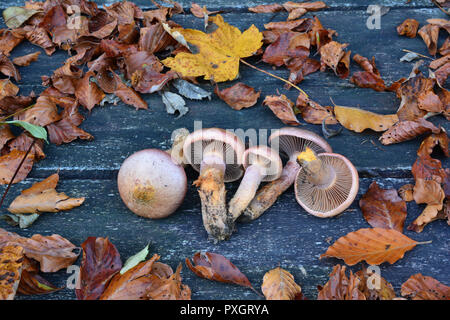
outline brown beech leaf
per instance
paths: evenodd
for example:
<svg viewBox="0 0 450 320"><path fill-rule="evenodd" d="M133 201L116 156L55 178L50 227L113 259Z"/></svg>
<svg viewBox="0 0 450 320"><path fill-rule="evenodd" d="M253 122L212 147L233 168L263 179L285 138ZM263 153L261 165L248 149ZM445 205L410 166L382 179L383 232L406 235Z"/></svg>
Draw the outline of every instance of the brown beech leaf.
<svg viewBox="0 0 450 320"><path fill-rule="evenodd" d="M399 35L403 35L410 38L415 38L417 34L419 23L417 20L413 19L407 19L402 22L402 24L397 27L397 31Z"/></svg>
<svg viewBox="0 0 450 320"><path fill-rule="evenodd" d="M296 117L293 109L294 103L288 99L284 94L279 96L266 96L263 102L263 105L267 105L278 118L284 123L288 125L299 125L300 123Z"/></svg>
<svg viewBox="0 0 450 320"><path fill-rule="evenodd" d="M371 88L377 91L385 91L386 87L383 79L382 79L378 70L376 67L374 57L373 57L371 62L366 58L357 54L353 58L355 62L357 62L361 67L361 68L365 70L364 72L355 72L350 79L350 82L360 87L365 88Z"/></svg>
<svg viewBox="0 0 450 320"><path fill-rule="evenodd" d="M384 262L394 263L403 257L406 251L413 249L418 244L422 244L411 239L399 232L393 229L375 228L364 228L351 232L335 241L320 258L331 257L335 257L344 260L347 265L353 265L364 260L369 264L373 264L378 265Z"/></svg>
<svg viewBox="0 0 450 320"><path fill-rule="evenodd" d="M83 249L83 256L80 268L79 279L79 288L75 289L76 296L78 300L97 300L102 294L115 274L121 270L122 264L119 253L115 246L110 242L108 238L94 237L89 237L80 245Z"/></svg>
<svg viewBox="0 0 450 320"><path fill-rule="evenodd" d="M417 156L429 156L432 154L433 150L436 146L439 146L439 149L443 152L446 157L450 157L449 149L448 144L449 146L449 140L448 136L446 132L443 128L440 128L440 133L433 133L424 139L421 144L417 152Z"/></svg>
<svg viewBox="0 0 450 320"><path fill-rule="evenodd" d="M392 127L398 120L398 116L395 114L383 115L356 108L339 106L334 106L334 113L337 120L341 125L350 130L357 132L361 132L367 129L371 129L378 132L381 131L385 131Z"/></svg>
<svg viewBox="0 0 450 320"><path fill-rule="evenodd" d="M24 35L27 40L31 43L40 47L43 48L47 55L51 55L56 51L55 46L52 41L47 32L45 29L40 27L27 25L27 26L23 27Z"/></svg>
<svg viewBox="0 0 450 320"><path fill-rule="evenodd" d="M221 90L220 91L218 85L216 85L215 92L219 98L226 102L227 104L235 110L240 110L244 108L248 108L255 105L260 95L260 92L256 92L255 89L243 83L239 82L231 87Z"/></svg>
<svg viewBox="0 0 450 320"><path fill-rule="evenodd" d="M288 21L290 20L294 20L299 18L308 12L308 10L303 8L295 8L290 11L287 19Z"/></svg>
<svg viewBox="0 0 450 320"><path fill-rule="evenodd" d="M104 92L94 83L90 80L94 75L93 71L88 71L84 76L78 83L75 90L75 94L80 104L90 111L97 105L102 101L105 96Z"/></svg>
<svg viewBox="0 0 450 320"><path fill-rule="evenodd" d="M264 28L268 30L274 30L278 29L283 30L288 30L297 31L294 29L298 28L306 22L306 19L299 19L295 20L287 21L271 22L264 24Z"/></svg>
<svg viewBox="0 0 450 320"><path fill-rule="evenodd" d="M9 142L7 146L9 151L16 150L22 151L26 152L30 147L34 140L35 141L34 145L30 151L30 152L34 157L35 160L41 160L47 155L43 152L44 144L43 140L33 138L28 132L24 131L18 136L14 139Z"/></svg>
<svg viewBox="0 0 450 320"><path fill-rule="evenodd" d="M429 180L433 180L440 184L443 182L447 175L445 171L442 167L442 165L440 161L429 156L419 156L413 165L411 171L416 181L419 179Z"/></svg>
<svg viewBox="0 0 450 320"><path fill-rule="evenodd" d="M333 107L324 107L300 93L296 101L296 108L306 122L314 124L322 124L325 119L325 124L336 124L337 122L333 114Z"/></svg>
<svg viewBox="0 0 450 320"><path fill-rule="evenodd" d="M327 6L323 1L307 2L297 2L289 1L284 3L283 2L283 7L289 12L298 8L302 8L307 10L308 11L318 11L322 9L327 8Z"/></svg>
<svg viewBox="0 0 450 320"><path fill-rule="evenodd" d="M24 295L36 295L47 294L55 292L64 289L55 286L38 274L34 272L30 272L26 270L23 270L21 276L19 286L17 292Z"/></svg>
<svg viewBox="0 0 450 320"><path fill-rule="evenodd" d="M0 53L0 73L1 73L9 77L13 77L18 83L21 79L21 77L19 72L14 65L5 54Z"/></svg>
<svg viewBox="0 0 450 320"><path fill-rule="evenodd" d="M13 233L0 228L0 248L4 246L9 242L19 245L24 248L26 257L38 261L40 264L40 270L43 272L56 272L62 269L66 268L74 263L78 257L79 253L72 252L77 248L71 242L59 235L55 234L48 236L43 236L39 234L35 234L30 238L25 238Z"/></svg>
<svg viewBox="0 0 450 320"><path fill-rule="evenodd" d="M15 296L20 280L22 272L24 256L24 251L22 247L16 244L7 244L2 247L0 245L0 300L13 300Z"/></svg>
<svg viewBox="0 0 450 320"><path fill-rule="evenodd" d="M366 220L372 227L376 227L388 229L394 229L400 232L403 232L403 228L407 213L407 209L406 202L401 199L395 189L381 189L375 181L370 184L368 191L362 196L359 202L363 215Z"/></svg>
<svg viewBox="0 0 450 320"><path fill-rule="evenodd" d="M298 84L303 80L306 75L316 72L320 69L320 62L316 60L308 58L294 58L285 62L286 67L290 70L290 74L288 80L294 84ZM285 87L289 89L289 84Z"/></svg>
<svg viewBox="0 0 450 320"><path fill-rule="evenodd" d="M126 76L128 80L132 80L132 75L137 71L142 71L148 67L155 71L155 72L159 72L163 70L163 66L160 62L158 58L152 54L146 51L138 51L138 52L127 55L124 60L126 67Z"/></svg>
<svg viewBox="0 0 450 320"><path fill-rule="evenodd" d="M395 292L391 284L378 274L374 273L370 273L369 270L363 267L363 269L354 274L360 279L359 290L364 294L367 300L391 300L396 297Z"/></svg>
<svg viewBox="0 0 450 320"><path fill-rule="evenodd" d="M298 58L307 58L309 55L310 40L308 35L304 33L292 32L285 32L280 35L276 41L268 46L264 52L262 59L265 62L277 66L281 66L285 64L288 60Z"/></svg>
<svg viewBox="0 0 450 320"><path fill-rule="evenodd" d="M343 50L349 45L347 44L341 44L335 41L331 41L326 44L320 47L319 51L321 56L321 71L325 71L326 67L331 68L335 73L335 74L341 78L345 78L349 76L349 71L350 57L351 51L347 51Z"/></svg>
<svg viewBox="0 0 450 320"><path fill-rule="evenodd" d="M366 300L365 295L360 291L359 287L361 282L360 278L354 275L351 270L348 278L346 275L346 266L342 266L338 264L334 266L332 271L330 274L329 280L323 287L319 286L318 289L319 290L317 300Z"/></svg>
<svg viewBox="0 0 450 320"><path fill-rule="evenodd" d="M439 35L439 26L431 24L428 24L424 26L418 31L418 33L422 38L426 45L430 54L432 56L436 55L437 49L437 43Z"/></svg>
<svg viewBox="0 0 450 320"><path fill-rule="evenodd" d="M36 213L49 212L56 212L64 210L69 210L80 205L84 202L85 198L71 198L63 193L58 193L55 189L59 179L59 175L56 173L47 178L34 184L28 189L22 191L20 195L13 200L8 209L8 211L14 214Z"/></svg>
<svg viewBox="0 0 450 320"><path fill-rule="evenodd" d="M20 32L14 31L16 30L4 29L0 29L0 52L7 56L9 56L11 51L19 44L23 41L24 37L24 35Z"/></svg>
<svg viewBox="0 0 450 320"><path fill-rule="evenodd" d="M267 300L301 300L303 295L300 287L297 283L296 285L293 275L287 271L279 267L271 270L266 273L263 278L263 282L261 287L263 293Z"/></svg>
<svg viewBox="0 0 450 320"><path fill-rule="evenodd" d="M15 119L31 123L32 124L44 127L48 125L61 119L61 117L58 113L57 105L55 103L50 97L44 96L40 96L33 107L21 113L15 117Z"/></svg>
<svg viewBox="0 0 450 320"><path fill-rule="evenodd" d="M4 149L3 148L7 143L9 141L15 138L15 135L11 132L10 127L6 124L2 125L0 125L0 150Z"/></svg>
<svg viewBox="0 0 450 320"><path fill-rule="evenodd" d="M445 64L450 61L450 55L446 55L446 56L440 58L432 61L431 63L430 61L429 67L432 69L437 69L444 65Z"/></svg>
<svg viewBox="0 0 450 320"><path fill-rule="evenodd" d="M152 24L152 25L140 29L139 50L143 50L149 53L156 53L165 50L167 47L176 45L176 40L166 32L161 24Z"/></svg>
<svg viewBox="0 0 450 320"><path fill-rule="evenodd" d="M406 184L399 188L398 193L402 199L406 202L409 202L414 200L413 195L413 191L414 185L410 184Z"/></svg>
<svg viewBox="0 0 450 320"><path fill-rule="evenodd" d="M2 99L6 97L14 96L19 92L19 88L15 85L8 79L4 79L0 80L0 99Z"/></svg>
<svg viewBox="0 0 450 320"><path fill-rule="evenodd" d="M148 293L147 297L152 300L191 300L191 292L190 288L186 285L182 283L182 279L180 275L182 268L181 262L175 273L165 277L157 276L153 267L152 271L153 277L155 280L155 282L160 282L160 284L155 286L156 288Z"/></svg>
<svg viewBox="0 0 450 320"><path fill-rule="evenodd" d="M252 7L247 8L250 12L259 13L272 13L282 11L284 10L284 8L281 4L275 3L274 4L260 5Z"/></svg>
<svg viewBox="0 0 450 320"><path fill-rule="evenodd" d="M28 174L31 170L34 162L34 155L30 152L26 157L26 152L27 151L13 150L11 152L0 157L0 184L9 184L15 172L19 166L25 156L25 160L19 170L13 182L11 183L17 183L21 181L26 178Z"/></svg>
<svg viewBox="0 0 450 320"><path fill-rule="evenodd" d="M428 276L424 276L420 273L412 276L401 286L401 294L414 300L450 300L450 287L443 284L433 278Z"/></svg>
<svg viewBox="0 0 450 320"><path fill-rule="evenodd" d="M160 283L157 279L158 277L151 274L153 263L161 257L155 253L152 258L146 261L140 263L123 274L117 273L112 279L100 298L100 300L137 300L148 299L147 295L153 290L159 287Z"/></svg>
<svg viewBox="0 0 450 320"><path fill-rule="evenodd" d="M432 132L439 132L438 128L434 126L434 124L428 121L423 118L421 118L416 121L400 121L396 123L384 133L379 139L382 144L387 145L398 143L410 140L416 137L425 133Z"/></svg>
<svg viewBox="0 0 450 320"><path fill-rule="evenodd" d="M247 277L233 264L225 257L219 254L208 252L202 253L197 251L192 258L194 265L191 262L187 257L185 261L189 269L199 277L215 281L227 283L231 283L246 287L254 290L254 289Z"/></svg>
<svg viewBox="0 0 450 320"><path fill-rule="evenodd" d="M39 56L41 52L39 51L24 56L18 57L13 59L13 63L16 65L21 66L28 66L33 62L37 61Z"/></svg>
<svg viewBox="0 0 450 320"><path fill-rule="evenodd" d="M444 43L439 50L439 52L442 56L446 56L450 54L450 37L447 37L447 38Z"/></svg>
<svg viewBox="0 0 450 320"><path fill-rule="evenodd" d="M448 76L450 73L450 62L443 64L439 69L436 70L434 74L435 74L437 82L441 85L439 86L444 86L448 77Z"/></svg>
<svg viewBox="0 0 450 320"><path fill-rule="evenodd" d="M141 109L148 109L148 105L136 91L126 85L115 72L111 72L115 80L115 84L116 90L115 88L114 94L121 99L124 103L135 107L136 110Z"/></svg>

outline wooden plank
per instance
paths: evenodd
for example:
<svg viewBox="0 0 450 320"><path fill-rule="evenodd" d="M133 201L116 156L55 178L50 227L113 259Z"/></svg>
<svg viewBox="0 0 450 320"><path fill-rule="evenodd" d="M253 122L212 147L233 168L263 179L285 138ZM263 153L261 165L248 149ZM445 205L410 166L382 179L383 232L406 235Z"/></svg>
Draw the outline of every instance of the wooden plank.
<svg viewBox="0 0 450 320"><path fill-rule="evenodd" d="M194 2L202 6L206 5L208 9L215 10L242 10L247 11L248 7L265 4L282 3L286 1L256 0L243 1L235 0L222 0L218 1L204 0L197 0ZM375 4L383 6L387 6L393 8L432 7L434 6L427 0L413 0L409 2L401 0L378 0ZM330 8L335 9L344 10L356 8L365 9L368 7L367 1L361 0L348 0L344 3L339 0L326 0L325 2ZM24 0L0 0L0 8L6 8L12 6L21 6L24 4ZM144 0L134 0L132 1L144 9L155 8L150 1ZM100 6L106 5L107 6L119 1L117 0L96 0L95 2ZM188 0L180 0L179 2L187 12L189 7L190 8L192 1ZM300 3L305 1L296 1ZM163 0L158 2L163 3Z"/></svg>
<svg viewBox="0 0 450 320"><path fill-rule="evenodd" d="M238 225L238 231L230 240L215 245L207 240L206 232L202 225L199 198L195 188L190 185L195 177L189 169L189 188L186 199L178 211L166 219L153 221L138 217L128 211L119 198L115 180L61 180L57 190L79 197L83 195L87 199L82 206L66 212L44 214L26 231L8 225L0 220L0 227L27 237L39 232L45 236L57 232L79 246L88 236L108 237L115 244L124 260L141 249L150 242L150 252L160 254L162 262L168 263L174 268L187 257L191 257L196 251L212 251L228 257L246 276L259 291L264 273L279 264L292 273L309 299L315 299L317 294L316 285L324 285L334 264L343 262L336 259L318 259L330 244L328 239L336 240L349 232L362 228L370 227L363 218L358 205L359 199L373 179L360 179L360 194L348 211L336 218L320 219L307 214L295 201L292 188L287 191L272 208L257 220L250 223ZM450 277L448 266L449 259L448 226L444 220L431 223L419 234L405 230L406 235L418 241L433 240L432 244L418 246L393 265L381 264L381 275L391 282L398 293L400 285L412 275L420 272L447 284ZM197 278L184 264L182 275L185 283L192 289L194 299L259 299L252 291L235 286L217 283ZM24 188L28 187L35 181L31 179L13 186L5 203L6 207ZM383 188L397 188L412 181L405 179L376 179ZM69 275L63 270L55 274L43 274L56 285L64 286ZM75 299L73 290L66 289L55 294L45 295L45 299ZM406 226L416 218L423 207L409 202ZM227 184L228 197L232 196L238 184ZM42 299L44 296L18 296L19 299ZM355 271L362 267L358 264L351 269ZM81 257L76 264L81 264Z"/></svg>
<svg viewBox="0 0 450 320"><path fill-rule="evenodd" d="M152 147L168 147L172 131L180 127L194 128L194 121L202 120L203 127L218 127L230 129L275 129L284 126L262 103L264 97L279 92L285 94L294 102L298 94L295 90L286 91L281 82L242 65L239 80L261 91L261 97L257 105L246 110L236 111L231 109L214 95L212 101L187 101L190 112L182 118L167 114L158 94L143 95L151 109L137 111L122 104L116 106L96 107L81 126L95 136L95 142L76 142L63 146L51 145L45 148L49 156L34 167L32 177L44 177L59 168L63 176L69 178L98 178L111 177L126 157L137 150ZM399 58L405 53L400 50L404 48L427 55L426 47L420 38L413 39L397 36L395 27L407 17L416 18L423 24L430 17L444 17L441 11L433 9L393 10L381 19L381 30L368 30L365 26L365 14L359 11L343 12L319 12L318 16L326 27L336 29L339 34L337 41L350 43L349 50L369 57L374 56L381 73L387 83L409 75L413 63L400 63ZM368 131L360 134L345 130L340 135L330 139L330 143L336 152L344 154L355 164L362 175L406 176L416 157L415 153L420 143L421 139L390 146L382 146L378 141L379 134ZM309 75L300 85L313 99L324 105L329 105L332 98L336 104L357 107L383 114L394 113L399 106L399 102L394 93L380 92L355 87L347 80L338 79L331 71ZM22 95L34 90L37 94L42 91L40 76L51 75L52 71L60 66L67 57L66 52L58 51L51 58L42 53L38 62L20 69L23 79L20 85ZM256 20L254 14L224 14L225 19L242 30L254 23L262 30L264 23L271 20L272 15L262 14ZM202 20L182 15L174 20L186 27L202 28ZM275 70L253 58L248 60L264 69L286 78L289 72L283 68ZM12 58L35 51L36 47L24 42L13 52ZM430 120L450 130L448 121L439 116ZM321 126L306 124L304 128L320 134ZM204 80L201 86L212 93L214 87ZM281 21L287 17L281 13L274 21ZM359 67L352 63L352 71L359 71ZM229 87L232 83L220 84L220 88ZM444 165L449 166L446 159Z"/></svg>

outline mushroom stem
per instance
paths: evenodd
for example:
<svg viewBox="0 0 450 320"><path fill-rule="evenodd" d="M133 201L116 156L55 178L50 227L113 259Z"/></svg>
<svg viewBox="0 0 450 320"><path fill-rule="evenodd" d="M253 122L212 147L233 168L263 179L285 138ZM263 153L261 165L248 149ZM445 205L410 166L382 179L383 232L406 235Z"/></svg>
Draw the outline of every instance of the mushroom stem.
<svg viewBox="0 0 450 320"><path fill-rule="evenodd" d="M224 181L225 165L222 158L213 154L204 155L201 165L200 176L194 183L198 188L202 206L202 217L204 226L209 236L216 241L227 240L233 231L229 229L229 220L226 208L226 193Z"/></svg>
<svg viewBox="0 0 450 320"><path fill-rule="evenodd" d="M240 221L244 222L248 222L256 219L260 216L275 203L279 196L283 193L294 183L296 174L300 168L294 157L294 159L288 161L282 171L280 178L269 183L259 190L248 206L240 217Z"/></svg>
<svg viewBox="0 0 450 320"><path fill-rule="evenodd" d="M324 165L322 161L310 148L306 148L306 150L298 155L297 160L299 164L306 173L306 179L312 184L316 186L325 187L325 188L334 183L336 178L336 174L334 170L330 166Z"/></svg>
<svg viewBox="0 0 450 320"><path fill-rule="evenodd" d="M229 215L233 222L238 218L249 204L254 197L259 186L263 178L263 174L259 165L253 164L246 169L244 176L234 196L230 201L229 206Z"/></svg>

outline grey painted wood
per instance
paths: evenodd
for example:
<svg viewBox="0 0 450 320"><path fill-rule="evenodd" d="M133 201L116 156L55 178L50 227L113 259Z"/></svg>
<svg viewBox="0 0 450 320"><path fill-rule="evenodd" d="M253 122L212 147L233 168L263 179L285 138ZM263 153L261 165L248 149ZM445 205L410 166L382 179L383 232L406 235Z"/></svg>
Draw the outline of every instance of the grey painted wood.
<svg viewBox="0 0 450 320"><path fill-rule="evenodd" d="M31 176L43 177L59 168L63 177L74 178L90 177L95 178L109 177L119 168L122 161L133 152L147 147L168 147L171 133L175 129L184 126L192 131L195 120L201 120L204 127L218 127L230 129L274 129L284 126L262 102L265 96L279 92L285 94L294 102L298 94L295 89L285 90L281 82L242 65L239 80L261 91L261 98L255 106L246 110L234 111L214 95L212 101L187 101L190 112L182 118L167 114L158 93L142 95L150 106L149 110L137 110L121 104L95 108L81 127L95 136L95 142L75 142L65 146L50 145L45 149L49 156L34 167ZM380 30L370 30L365 27L366 14L360 11L339 12L333 11L316 13L325 26L336 29L339 34L337 41L350 43L349 50L368 57L375 56L378 67L387 84L409 75L413 63L399 63L403 48L427 55L426 47L420 38L413 39L397 36L395 29L406 17L415 18L422 23L433 17L444 17L443 13L435 9L407 9L392 11L382 17ZM363 175L403 176L415 160L415 154L421 139L390 146L383 146L377 141L380 134L367 130L360 134L345 130L340 135L329 140L335 152L346 154ZM357 88L345 80L339 79L330 71L310 74L300 85L313 99L324 105L331 105L331 98L336 104L357 107L382 114L395 113L400 103L393 93ZM53 70L59 67L67 57L66 53L60 51L49 57L42 53L38 62L28 67L20 68L23 78L20 88L22 94L27 94L33 90L38 93L42 91L40 75L51 75ZM280 21L286 18L286 14L278 14L275 19L271 14L260 14L256 20L254 13L224 14L225 20L243 30L255 23L261 30L267 21ZM177 16L174 20L186 27L202 29L202 21L188 16ZM288 71L283 68L274 70L269 66L255 59L248 59L254 64L279 76L288 77ZM12 58L35 51L36 47L23 43L13 52ZM448 122L441 116L430 119L436 124L450 130ZM321 134L321 126L305 124L304 128ZM203 80L202 87L212 92L214 87ZM360 71L359 67L352 62L351 71ZM233 83L223 83L219 88L230 87ZM384 170L378 170L381 164Z"/></svg>
<svg viewBox="0 0 450 320"><path fill-rule="evenodd" d="M251 290L232 285L222 284L198 278L184 264L184 259L199 251L209 251L222 254L231 260L249 279L256 289L260 290L263 274L279 264L293 274L309 299L315 299L317 295L316 286L325 284L333 265L343 262L337 259L318 259L329 245L328 238L334 241L349 232L370 226L364 221L358 205L359 196L366 191L373 179L361 179L360 194L350 209L338 217L329 219L320 219L307 214L295 201L292 188L287 191L272 208L256 221L238 225L238 232L228 241L215 245L208 241L201 220L199 197L194 187L190 186L184 203L175 213L166 219L153 221L138 217L128 211L119 198L115 180L61 180L58 190L73 196L83 196L87 199L82 206L66 212L43 214L29 230L18 230L0 220L0 227L27 237L37 233L47 235L59 233L78 246L89 236L109 237L121 253L122 261L137 252L150 242L150 252L161 254L161 260L174 268L183 261L182 277L192 290L192 299L259 299ZM447 284L450 277L448 269L449 257L448 224L442 220L430 223L421 234L405 231L406 235L418 241L433 240L432 244L418 246L393 265L381 264L381 275L391 282L398 292L401 284L413 274L420 272ZM383 188L397 188L412 181L403 179L376 179ZM70 275L63 270L55 274L43 274L46 278L51 279L55 285L63 286ZM21 189L28 187L36 181L30 179L14 186L6 201L8 205ZM423 207L409 202L406 226L416 218ZM66 289L60 292L45 296L46 299L71 299L75 297L73 291ZM237 188L237 183L227 184L229 198ZM36 299L44 297L19 296L20 299ZM195 175L189 170L189 186ZM356 270L362 268L359 264L351 269Z"/></svg>

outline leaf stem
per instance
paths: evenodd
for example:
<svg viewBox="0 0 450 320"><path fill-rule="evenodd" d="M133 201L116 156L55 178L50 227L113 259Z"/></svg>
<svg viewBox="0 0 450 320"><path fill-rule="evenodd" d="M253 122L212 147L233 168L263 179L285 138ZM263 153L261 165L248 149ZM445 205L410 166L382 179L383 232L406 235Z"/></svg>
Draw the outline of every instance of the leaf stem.
<svg viewBox="0 0 450 320"><path fill-rule="evenodd" d="M417 245L428 244L432 243L432 240L430 240L428 241L418 242L416 243Z"/></svg>
<svg viewBox="0 0 450 320"><path fill-rule="evenodd" d="M33 141L28 149L26 153L22 159L14 174L5 191L0 201L0 209L8 192L15 178L23 164L28 155L32 149L36 141L36 139L33 139Z"/></svg>
<svg viewBox="0 0 450 320"><path fill-rule="evenodd" d="M34 104L31 105L25 108L21 109L20 110L1 119L0 118L0 122L3 122L10 118L15 116L29 109L30 109L36 105Z"/></svg>
<svg viewBox="0 0 450 320"><path fill-rule="evenodd" d="M241 62L250 67L254 69L270 76L277 79L282 81L288 84L296 89L308 98L308 95L300 88L289 81L266 71L259 68L249 63L242 59L240 59Z"/></svg>
<svg viewBox="0 0 450 320"><path fill-rule="evenodd" d="M425 55L409 50L405 49L402 49L402 51L415 54L421 57L426 58L431 60L435 60L434 59Z"/></svg>

